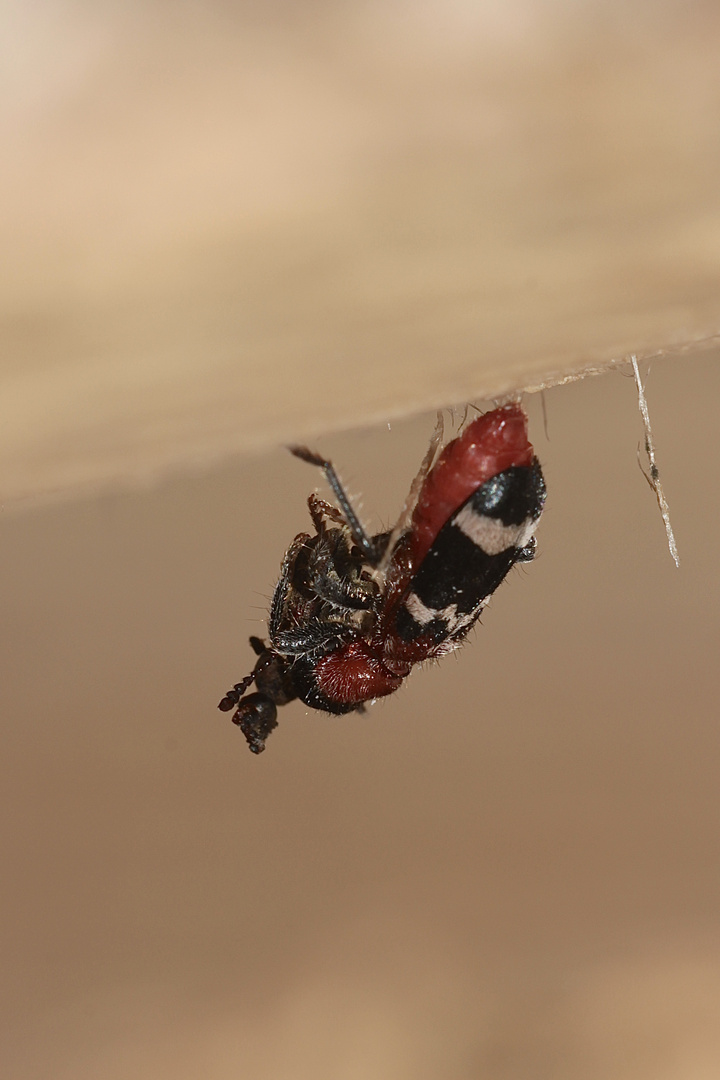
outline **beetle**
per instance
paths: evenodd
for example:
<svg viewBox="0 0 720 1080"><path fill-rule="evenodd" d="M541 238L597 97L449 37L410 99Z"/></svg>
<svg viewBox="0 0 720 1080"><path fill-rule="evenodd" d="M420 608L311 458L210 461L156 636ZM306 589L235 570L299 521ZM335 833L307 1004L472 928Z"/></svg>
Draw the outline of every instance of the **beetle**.
<svg viewBox="0 0 720 1080"><path fill-rule="evenodd" d="M459 647L514 564L533 560L536 544L534 533L545 503L546 491L542 470L527 436L527 417L520 405L512 402L477 417L440 451L441 428L437 429L395 529L368 536L339 479L332 462L302 446L289 447L295 456L322 469L337 501L337 507L311 493L307 503L315 533L298 534L285 554L270 606L267 643L252 635L249 643L258 658L251 672L225 695L218 707L223 711L235 710L232 721L240 727L252 752L259 755L277 722L277 708L297 698L312 708L336 715L362 709L365 703L395 692L416 664L439 657ZM257 692L246 694L253 682Z"/></svg>

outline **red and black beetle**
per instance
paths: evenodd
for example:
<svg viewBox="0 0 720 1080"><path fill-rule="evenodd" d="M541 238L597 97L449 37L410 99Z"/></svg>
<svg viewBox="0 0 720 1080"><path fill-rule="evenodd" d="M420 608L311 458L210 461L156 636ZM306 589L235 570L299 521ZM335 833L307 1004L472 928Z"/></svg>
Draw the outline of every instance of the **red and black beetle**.
<svg viewBox="0 0 720 1080"><path fill-rule="evenodd" d="M231 689L218 706L223 711L235 710L233 718L255 754L264 751L266 738L277 725L277 707L298 698L313 708L338 715L362 708L364 703L396 691L414 665L457 649L477 621L492 594L515 563L532 560L535 550L534 532L546 501L542 471L527 436L527 416L518 404L509 404L478 417L438 453L439 432L413 485L404 515L394 530L370 536L365 532L330 462L302 447L290 448L296 456L322 468L338 502L337 507L311 494L307 500L315 534L298 534L286 552L269 611L269 644L254 636L249 641L258 658L251 673ZM257 693L245 694L254 681Z"/></svg>

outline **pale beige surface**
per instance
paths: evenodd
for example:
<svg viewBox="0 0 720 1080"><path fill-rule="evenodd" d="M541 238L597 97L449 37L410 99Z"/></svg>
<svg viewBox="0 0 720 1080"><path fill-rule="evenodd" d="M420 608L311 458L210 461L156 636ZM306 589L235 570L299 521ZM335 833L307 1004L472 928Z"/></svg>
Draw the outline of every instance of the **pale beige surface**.
<svg viewBox="0 0 720 1080"><path fill-rule="evenodd" d="M5 518L2 524L3 753L0 774L3 884L3 1077L51 1080L357 1080L487 1080L707 1080L720 1070L720 742L718 734L718 356L654 364L647 390L682 559L679 573L670 561L657 508L634 459L641 433L633 381L618 372L547 393L548 443L538 397L530 399L531 429L550 487L535 565L512 573L462 654L412 676L405 688L361 717L330 718L288 705L264 755L256 759L215 702L252 662L246 636L264 631L263 615L285 545L309 521L303 501L316 476L283 452L156 488ZM374 525L398 507L434 424L427 418L324 440Z"/></svg>
<svg viewBox="0 0 720 1080"><path fill-rule="evenodd" d="M288 440L493 394L559 374L716 335L720 329L720 11L716 4L631 0L576 3L530 0L472 3L461 0L278 3L127 4L7 1L0 10L5 82L0 97L3 167L0 173L0 499L14 500L145 477Z"/></svg>

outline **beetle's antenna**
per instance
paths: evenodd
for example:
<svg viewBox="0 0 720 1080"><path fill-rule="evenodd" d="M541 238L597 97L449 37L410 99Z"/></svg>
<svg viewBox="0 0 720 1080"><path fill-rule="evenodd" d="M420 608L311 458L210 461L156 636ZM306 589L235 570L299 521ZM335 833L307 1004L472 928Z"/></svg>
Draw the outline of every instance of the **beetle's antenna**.
<svg viewBox="0 0 720 1080"><path fill-rule="evenodd" d="M255 669L239 683L234 685L232 689L228 691L226 695L218 705L218 709L224 712L229 711L237 706L240 700L243 696L254 680L256 675Z"/></svg>

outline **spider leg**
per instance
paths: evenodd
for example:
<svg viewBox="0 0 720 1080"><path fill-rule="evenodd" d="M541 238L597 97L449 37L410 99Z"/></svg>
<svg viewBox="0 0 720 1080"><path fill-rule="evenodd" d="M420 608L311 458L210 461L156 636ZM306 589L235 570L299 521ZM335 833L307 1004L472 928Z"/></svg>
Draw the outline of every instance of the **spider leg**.
<svg viewBox="0 0 720 1080"><path fill-rule="evenodd" d="M299 459L323 469L327 480L337 499L344 518L355 543L362 552L365 560L372 566L376 566L379 560L379 555L373 542L364 529L357 516L337 474L334 467L330 461L302 446L289 446L290 452Z"/></svg>
<svg viewBox="0 0 720 1080"><path fill-rule="evenodd" d="M379 563L380 571L386 570L400 537L408 527L419 496L420 491L436 459L439 447L442 442L444 427L442 415L438 410L435 429L419 470L413 481L397 522L390 533L384 548L384 553Z"/></svg>
<svg viewBox="0 0 720 1080"><path fill-rule="evenodd" d="M324 518L327 518L336 524L346 526L346 520L340 511L333 505L320 498L316 494L312 493L308 496L308 506L311 517L317 533L320 534L325 531L325 525Z"/></svg>

